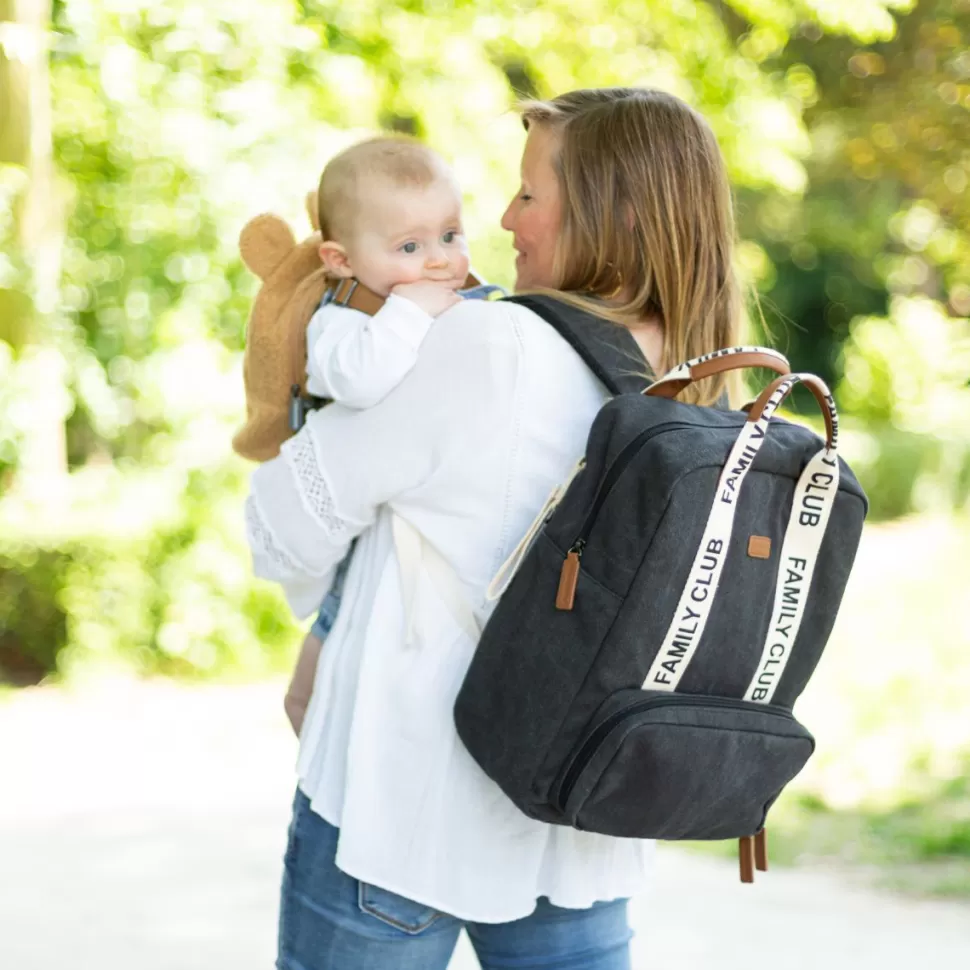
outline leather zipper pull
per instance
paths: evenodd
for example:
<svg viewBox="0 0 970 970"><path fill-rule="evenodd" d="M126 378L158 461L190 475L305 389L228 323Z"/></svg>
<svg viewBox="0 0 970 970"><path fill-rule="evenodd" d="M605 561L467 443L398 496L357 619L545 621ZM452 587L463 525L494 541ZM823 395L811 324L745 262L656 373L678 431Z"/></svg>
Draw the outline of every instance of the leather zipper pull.
<svg viewBox="0 0 970 970"><path fill-rule="evenodd" d="M580 559L582 548L574 548L569 550L562 566L556 601L557 610L569 611L573 609L580 570Z"/></svg>
<svg viewBox="0 0 970 970"><path fill-rule="evenodd" d="M768 855L767 846L766 829L762 828L754 837L754 851L755 863L757 870L764 872L768 871Z"/></svg>
<svg viewBox="0 0 970 970"><path fill-rule="evenodd" d="M741 882L750 884L754 882L754 841L751 836L747 836L739 838L739 855L740 877Z"/></svg>

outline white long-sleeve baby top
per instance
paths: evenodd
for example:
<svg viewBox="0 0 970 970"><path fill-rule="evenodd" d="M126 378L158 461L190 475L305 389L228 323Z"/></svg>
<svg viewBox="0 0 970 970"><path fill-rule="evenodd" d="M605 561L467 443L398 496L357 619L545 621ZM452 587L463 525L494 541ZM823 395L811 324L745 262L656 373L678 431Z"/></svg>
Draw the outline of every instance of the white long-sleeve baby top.
<svg viewBox="0 0 970 970"><path fill-rule="evenodd" d="M315 312L307 327L307 391L312 395L331 399L351 408L358 409L373 407L397 386L414 366L421 345L433 319L409 299L392 294L374 316L334 303L325 304Z"/></svg>

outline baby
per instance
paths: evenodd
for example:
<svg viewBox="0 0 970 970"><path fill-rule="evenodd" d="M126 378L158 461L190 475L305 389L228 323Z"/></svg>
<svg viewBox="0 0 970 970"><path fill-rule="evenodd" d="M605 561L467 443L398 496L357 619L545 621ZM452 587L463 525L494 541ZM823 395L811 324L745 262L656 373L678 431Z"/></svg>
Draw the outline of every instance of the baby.
<svg viewBox="0 0 970 970"><path fill-rule="evenodd" d="M307 330L307 393L355 408L368 408L380 402L411 370L433 318L462 300L457 291L465 285L469 269L467 244L462 229L461 193L449 168L435 152L417 141L396 137L381 137L358 143L334 157L323 170L318 192L321 261L333 283L352 278L386 301L373 316L326 299L313 316ZM316 639L305 642L285 700L286 713L298 734L311 693L320 643L333 627L350 555L340 566L311 631Z"/></svg>
<svg viewBox="0 0 970 970"><path fill-rule="evenodd" d="M465 285L469 267L468 250L462 227L461 194L451 172L438 155L421 143L407 139L383 137L362 142L333 157L322 173L318 193L321 260L329 277L336 282L353 278L387 302L373 317L330 301L313 315L307 331L308 393L358 408L372 407L390 392L413 367L418 350L430 326L431 319L461 300L456 291Z"/></svg>

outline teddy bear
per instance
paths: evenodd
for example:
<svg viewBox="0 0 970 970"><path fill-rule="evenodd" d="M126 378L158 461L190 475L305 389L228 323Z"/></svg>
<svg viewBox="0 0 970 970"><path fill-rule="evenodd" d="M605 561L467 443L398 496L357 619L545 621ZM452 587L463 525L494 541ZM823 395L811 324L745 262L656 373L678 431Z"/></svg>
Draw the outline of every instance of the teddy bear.
<svg viewBox="0 0 970 970"><path fill-rule="evenodd" d="M250 220L240 232L239 247L243 263L263 282L253 302L247 327L243 364L243 376L246 400L246 422L233 437L232 447L240 456L261 463L278 455L282 443L291 436L290 409L293 386L298 387L300 396L305 396L306 366L306 329L312 315L320 303L330 283L319 258L321 237L316 225L314 192L307 197L307 208L315 231L299 244L286 221L273 214L261 214Z"/></svg>

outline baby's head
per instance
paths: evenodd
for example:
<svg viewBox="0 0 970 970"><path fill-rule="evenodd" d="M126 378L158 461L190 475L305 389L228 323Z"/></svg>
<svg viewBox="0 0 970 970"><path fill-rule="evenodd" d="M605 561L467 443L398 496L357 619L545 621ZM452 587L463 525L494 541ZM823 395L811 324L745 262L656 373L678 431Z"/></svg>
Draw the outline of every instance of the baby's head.
<svg viewBox="0 0 970 970"><path fill-rule="evenodd" d="M428 279L457 290L464 284L469 266L467 244L463 233L460 192L451 171L438 155L422 143L404 137L379 137L356 144L333 158L324 169L318 190L319 220L323 241L319 253L327 271L336 278L354 277L381 296L387 296L394 285Z"/></svg>

